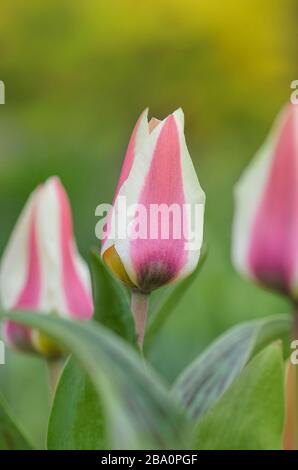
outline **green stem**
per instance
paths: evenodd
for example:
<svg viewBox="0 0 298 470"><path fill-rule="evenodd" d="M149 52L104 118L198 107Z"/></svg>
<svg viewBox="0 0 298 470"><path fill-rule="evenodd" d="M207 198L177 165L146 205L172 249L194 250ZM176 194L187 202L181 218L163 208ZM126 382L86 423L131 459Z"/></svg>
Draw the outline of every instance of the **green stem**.
<svg viewBox="0 0 298 470"><path fill-rule="evenodd" d="M60 377L61 372L62 368L62 361L59 359L48 359L50 360L46 360L48 372L48 380L49 386L50 400L52 401L53 398L55 394L57 384Z"/></svg>
<svg viewBox="0 0 298 470"><path fill-rule="evenodd" d="M139 346L141 351L143 350L143 346L145 330L149 301L149 295L143 294L136 290L132 290L131 299L131 309L134 319L137 338L137 342Z"/></svg>

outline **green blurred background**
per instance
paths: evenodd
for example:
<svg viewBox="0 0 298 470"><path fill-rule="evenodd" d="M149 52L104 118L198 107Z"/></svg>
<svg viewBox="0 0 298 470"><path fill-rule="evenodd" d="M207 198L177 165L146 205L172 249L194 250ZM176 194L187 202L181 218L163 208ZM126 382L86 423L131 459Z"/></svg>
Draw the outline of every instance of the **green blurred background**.
<svg viewBox="0 0 298 470"><path fill-rule="evenodd" d="M152 0L148 3L137 0L102 1L98 0L2 0L0 18L0 78L6 84L6 104L0 107L0 212L1 216L0 249L4 247L18 214L31 190L41 181L54 174L59 175L69 194L73 209L77 242L82 253L87 257L91 246L98 244L94 232L95 222L94 210L99 203L111 201L128 140L137 117L145 107L150 106L150 115L163 118L179 106L183 107L186 118L186 138L201 183L207 195L205 237L209 250L208 259L200 275L156 340L150 355L151 362L169 381L215 337L237 322L287 310L287 303L282 299L259 288L240 278L232 267L230 259L231 225L233 207L232 186L263 140L278 110L290 98L290 82L297 78L297 53L295 33L297 25L297 0L207 0ZM46 385L46 372L42 361L7 352L6 365L0 367L0 386L20 422L27 427L34 442L40 446L44 438L44 426L49 406Z"/></svg>

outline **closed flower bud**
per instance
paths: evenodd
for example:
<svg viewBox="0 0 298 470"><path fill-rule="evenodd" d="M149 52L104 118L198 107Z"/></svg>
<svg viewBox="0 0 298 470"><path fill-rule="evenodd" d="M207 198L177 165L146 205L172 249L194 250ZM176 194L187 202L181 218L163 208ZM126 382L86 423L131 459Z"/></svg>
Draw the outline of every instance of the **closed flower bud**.
<svg viewBox="0 0 298 470"><path fill-rule="evenodd" d="M266 141L242 176L236 187L235 196L236 203L233 232L233 258L236 268L243 274L272 289L282 292L294 300L298 300L298 154L298 110L297 106L290 104L279 115Z"/></svg>
<svg viewBox="0 0 298 470"><path fill-rule="evenodd" d="M184 113L179 109L162 121L154 118L148 123L146 110L140 117L133 132L127 151L113 203L113 207L108 216L105 235L102 246L103 259L115 275L132 288L146 294L159 287L187 276L194 270L199 260L203 234L203 222L205 195L201 188L186 145L184 133ZM123 202L129 215L124 217ZM116 235L111 229L116 226Z"/></svg>
<svg viewBox="0 0 298 470"><path fill-rule="evenodd" d="M29 198L16 224L2 258L0 270L0 294L2 307L7 311L20 310L27 310L39 312L43 314L55 314L70 318L83 319L91 318L93 311L90 277L87 265L78 253L73 234L71 211L67 195L59 179L53 176L34 191ZM7 342L17 349L37 351L49 356L57 355L60 351L52 342L38 331L7 321L4 325L4 336Z"/></svg>

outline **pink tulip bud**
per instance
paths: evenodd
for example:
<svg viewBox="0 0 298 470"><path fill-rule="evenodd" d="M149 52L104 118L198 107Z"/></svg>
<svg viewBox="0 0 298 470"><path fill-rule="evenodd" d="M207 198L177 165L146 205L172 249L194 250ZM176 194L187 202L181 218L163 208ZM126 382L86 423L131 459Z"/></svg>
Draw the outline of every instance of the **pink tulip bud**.
<svg viewBox="0 0 298 470"><path fill-rule="evenodd" d="M203 222L205 195L201 188L186 145L184 133L184 113L179 109L162 121L154 118L148 123L147 110L142 113L136 125L129 143L113 202L113 207L108 216L102 247L102 257L113 273L132 288L146 294L163 285L177 280L190 274L195 268L199 259L203 235ZM126 217L122 206L123 200L130 215ZM117 233L111 228L117 226ZM165 210L158 212L158 208Z"/></svg>
<svg viewBox="0 0 298 470"><path fill-rule="evenodd" d="M16 224L2 258L0 270L0 288L1 304L5 310L29 310L44 313L51 313L71 318L84 319L91 318L93 311L89 271L86 264L78 253L73 235L71 210L67 195L58 177L52 177L34 191L29 198ZM32 350L36 349L50 355L55 354L55 348L50 341L38 332L9 321L4 324L4 336L7 342L17 349L26 350Z"/></svg>
<svg viewBox="0 0 298 470"><path fill-rule="evenodd" d="M278 118L268 138L242 176L236 187L236 206L233 231L233 258L235 266L240 272L266 286L279 291L297 300L298 296L298 107L290 103L282 112Z"/></svg>

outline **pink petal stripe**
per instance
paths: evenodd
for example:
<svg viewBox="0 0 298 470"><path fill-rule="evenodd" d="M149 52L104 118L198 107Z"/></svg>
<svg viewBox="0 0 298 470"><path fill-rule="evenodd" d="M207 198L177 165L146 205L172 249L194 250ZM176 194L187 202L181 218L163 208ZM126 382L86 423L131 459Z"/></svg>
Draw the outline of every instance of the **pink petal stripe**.
<svg viewBox="0 0 298 470"><path fill-rule="evenodd" d="M28 240L28 259L26 279L25 283L13 310L18 309L26 310L29 309L36 310L38 309L41 291L41 270L38 251L36 227L36 199L35 199L31 217Z"/></svg>
<svg viewBox="0 0 298 470"><path fill-rule="evenodd" d="M31 332L30 328L25 327L21 325L15 323L9 320L4 323L3 328L3 337L6 343L12 347L19 350L24 351L34 351L33 347L31 343Z"/></svg>
<svg viewBox="0 0 298 470"><path fill-rule="evenodd" d="M137 135L140 125L142 119L145 111L140 115L140 116L133 130L126 152L122 166L119 179L116 188L112 203L113 207L117 197L121 187L128 177L130 173L135 156L135 150ZM107 239L110 232L110 225L112 214L112 210L108 213L105 229L105 236L102 241L102 246L104 245Z"/></svg>
<svg viewBox="0 0 298 470"><path fill-rule="evenodd" d="M60 215L60 237L61 247L62 269L62 280L66 303L69 311L72 316L80 318L92 318L93 310L92 298L87 289L80 278L75 265L74 254L74 246L72 222L71 211L67 195L59 180L55 180L56 188L59 201Z"/></svg>
<svg viewBox="0 0 298 470"><path fill-rule="evenodd" d="M152 290L174 279L186 261L185 242L183 235L178 239L173 238L173 218L170 218L169 229L169 239L162 239L159 221L150 219L147 229L147 239L137 239L131 241L131 255L139 286L144 292ZM179 136L176 122L174 116L170 115L166 120L162 128L155 147L149 171L146 176L138 203L144 205L150 214L150 204L165 204L169 206L177 203L181 208L185 201L182 174ZM149 230L154 224L159 237L155 239L149 239ZM184 220L183 214L181 210L180 225Z"/></svg>
<svg viewBox="0 0 298 470"><path fill-rule="evenodd" d="M130 173L135 156L135 148L137 135L141 121L143 117L145 110L139 117L135 126L132 133L127 149L121 170L115 193L113 200L113 205L118 194L121 187L128 177Z"/></svg>
<svg viewBox="0 0 298 470"><path fill-rule="evenodd" d="M38 254L36 227L36 199L32 211L27 244L28 255L26 279L20 294L12 310L36 310L38 309L41 290L41 272ZM4 337L8 344L20 350L32 350L30 335L31 335L30 328L17 324L9 320L4 323L3 332Z"/></svg>
<svg viewBox="0 0 298 470"><path fill-rule="evenodd" d="M264 284L284 292L288 292L297 261L298 249L298 177L296 137L294 106L290 105L283 125L280 131L274 152L271 169L261 204L257 213L252 233L250 248L248 255L249 264L253 273L258 280Z"/></svg>

